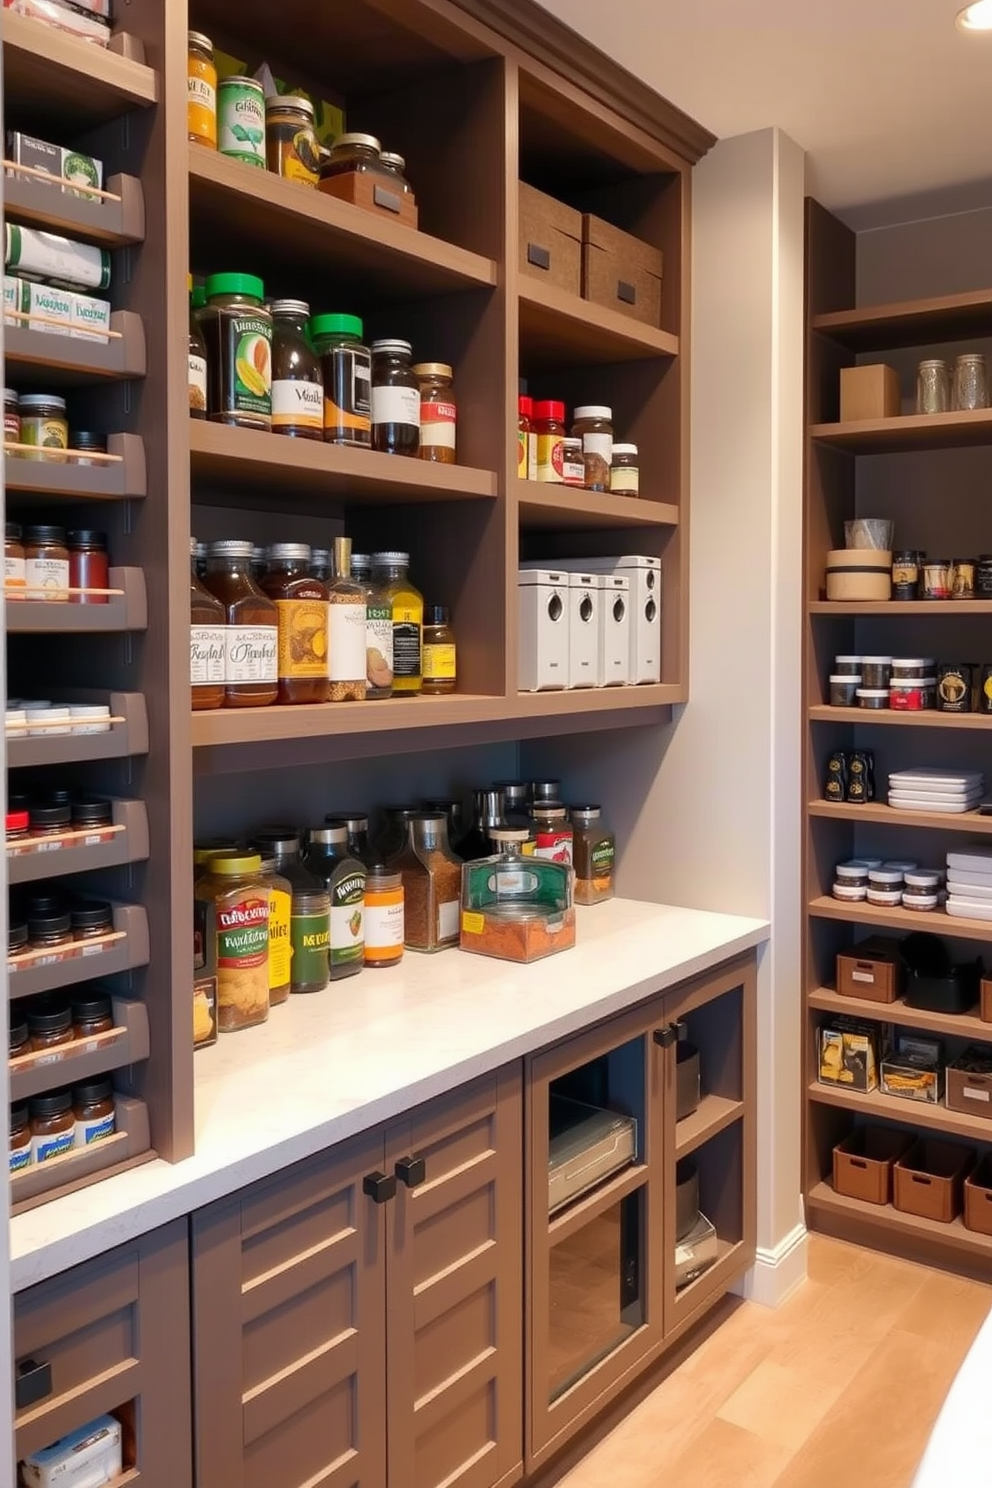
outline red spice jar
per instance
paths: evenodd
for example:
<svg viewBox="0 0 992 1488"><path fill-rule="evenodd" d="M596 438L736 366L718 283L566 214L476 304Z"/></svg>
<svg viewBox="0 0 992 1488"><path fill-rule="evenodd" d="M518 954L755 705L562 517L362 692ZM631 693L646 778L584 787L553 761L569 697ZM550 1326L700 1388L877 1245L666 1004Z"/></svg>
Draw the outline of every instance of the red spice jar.
<svg viewBox="0 0 992 1488"><path fill-rule="evenodd" d="M89 529L69 530L67 537L67 544L69 551L69 585L71 589L80 588L108 589L109 585L109 564L106 533ZM107 604L108 595L89 595L71 594L70 601L77 604Z"/></svg>
<svg viewBox="0 0 992 1488"><path fill-rule="evenodd" d="M563 483L564 441L566 432L564 423L565 407L564 402L553 400L537 401L534 406L533 425L537 439L537 481L545 483Z"/></svg>

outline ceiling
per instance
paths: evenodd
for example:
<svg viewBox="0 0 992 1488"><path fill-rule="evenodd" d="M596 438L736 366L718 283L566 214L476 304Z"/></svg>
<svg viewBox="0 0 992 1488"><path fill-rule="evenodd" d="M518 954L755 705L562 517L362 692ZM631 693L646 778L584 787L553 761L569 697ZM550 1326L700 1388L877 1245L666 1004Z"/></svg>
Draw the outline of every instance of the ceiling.
<svg viewBox="0 0 992 1488"><path fill-rule="evenodd" d="M965 36L953 23L965 0L743 0L567 0L541 0L548 9L721 138L777 125L809 153L808 189L833 211L992 177L992 33Z"/></svg>

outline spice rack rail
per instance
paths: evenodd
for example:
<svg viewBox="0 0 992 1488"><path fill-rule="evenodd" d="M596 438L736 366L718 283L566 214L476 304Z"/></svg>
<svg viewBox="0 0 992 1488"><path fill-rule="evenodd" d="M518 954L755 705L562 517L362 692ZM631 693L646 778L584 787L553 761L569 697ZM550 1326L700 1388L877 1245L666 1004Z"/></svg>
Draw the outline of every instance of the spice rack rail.
<svg viewBox="0 0 992 1488"><path fill-rule="evenodd" d="M158 101L158 82L155 72L144 64L142 43L125 33L117 33L107 49L62 33L52 27L4 9L0 15L0 40L3 50L3 81L4 107L7 117L19 116L27 128L42 110L56 112L76 132L108 121L135 107L146 107Z"/></svg>
<svg viewBox="0 0 992 1488"><path fill-rule="evenodd" d="M955 814L922 811L918 812L902 811L879 802L860 804L814 800L808 804L808 813L813 817L860 824L867 823L885 826L929 829L963 834L971 836L992 834L992 817L979 815L974 812Z"/></svg>
<svg viewBox="0 0 992 1488"><path fill-rule="evenodd" d="M105 603L72 603L37 600L7 601L7 634L94 634L146 630L148 621L147 596L143 570L135 568L110 568L108 588L122 592L107 595Z"/></svg>
<svg viewBox="0 0 992 1488"><path fill-rule="evenodd" d="M115 937L91 954L85 951L48 964L26 965L15 971L10 970L11 963L8 959L8 996L11 1001L80 984L147 965L149 957L149 943L147 913L142 905L116 904L113 908ZM75 946L85 946L87 942L75 942Z"/></svg>
<svg viewBox="0 0 992 1488"><path fill-rule="evenodd" d="M961 338L992 334L992 288L972 292L830 312L814 316L811 323L812 330L839 342L854 352L864 352L937 344Z"/></svg>
<svg viewBox="0 0 992 1488"><path fill-rule="evenodd" d="M57 764L71 764L103 759L121 758L146 754L149 746L148 723L144 695L136 693L102 693L86 690L75 693L70 701L109 705L112 716L124 720L99 733L54 734L46 737L40 735L23 737L8 736L6 740L8 769Z"/></svg>
<svg viewBox="0 0 992 1488"><path fill-rule="evenodd" d="M24 1169L10 1178L11 1213L16 1215L62 1194L70 1192L96 1176L105 1177L156 1157L151 1145L148 1111L144 1103L130 1096L116 1094L116 1130L113 1134L85 1148L75 1149L46 1163Z"/></svg>
<svg viewBox="0 0 992 1488"><path fill-rule="evenodd" d="M145 377L147 369L146 345L143 322L140 315L133 311L112 311L110 328L115 334L105 343L35 330L17 325L4 325L4 350L8 378L23 387L50 385L53 373L61 385L67 387L103 380L124 380Z"/></svg>
<svg viewBox="0 0 992 1488"><path fill-rule="evenodd" d="M7 493L22 496L36 495L73 501L119 500L144 497L147 493L147 472L144 441L139 434L124 433L108 435L106 453L116 458L85 465L67 461L41 460L6 454L4 464L4 482Z"/></svg>
<svg viewBox="0 0 992 1488"><path fill-rule="evenodd" d="M118 866L147 859L149 854L147 810L144 801L119 799L112 802L112 824L117 831L105 841L93 843L88 840L100 833L100 828L73 832L63 839L47 837L41 839L45 849L39 851L24 843L10 844L7 849L7 882L13 885Z"/></svg>
<svg viewBox="0 0 992 1488"><path fill-rule="evenodd" d="M144 197L141 182L134 176L123 174L110 176L104 189L109 195L103 200L95 201L65 193L57 186L37 177L13 173L16 168L6 170L3 183L4 213L9 219L111 248L143 242L145 234Z"/></svg>
<svg viewBox="0 0 992 1488"><path fill-rule="evenodd" d="M992 1143L992 1120L956 1112L939 1105L888 1095L881 1091L861 1092L814 1082L809 1087L810 1098L815 1102L844 1109L879 1120L900 1121L908 1125L924 1127L955 1139Z"/></svg>
<svg viewBox="0 0 992 1488"><path fill-rule="evenodd" d="M951 449L992 444L992 408L927 415L908 415L856 421L814 424L809 429L810 438L817 443L856 454L886 454L927 450Z"/></svg>
<svg viewBox="0 0 992 1488"><path fill-rule="evenodd" d="M27 1054L9 1062L11 1103L16 1103L48 1090L75 1084L147 1059L150 1045L147 1011L142 1001L113 996L113 1029L38 1053Z"/></svg>
<svg viewBox="0 0 992 1488"><path fill-rule="evenodd" d="M974 713L954 714L931 710L916 712L905 712L889 709L872 709L833 707L829 705L813 705L808 710L810 721L860 727L886 727L973 731L992 730L992 716Z"/></svg>
<svg viewBox="0 0 992 1488"><path fill-rule="evenodd" d="M676 358L679 353L679 337L522 274L519 280L519 312L521 348L526 350L528 364L534 372L545 366L554 368L639 360L654 357Z"/></svg>
<svg viewBox="0 0 992 1488"><path fill-rule="evenodd" d="M951 915L940 909L928 912L913 911L898 907L889 909L856 903L846 904L826 896L819 896L810 901L807 912L815 918L838 920L853 924L894 930L907 934L913 931L924 931L941 935L992 943L992 921L973 920Z"/></svg>
<svg viewBox="0 0 992 1488"><path fill-rule="evenodd" d="M972 1013L950 1014L911 1008L901 999L888 1003L880 1003L841 995L831 988L821 987L813 990L808 997L809 1007L817 1012L842 1013L885 1023L895 1023L902 1027L911 1027L951 1037L984 1041L992 1039L992 1025Z"/></svg>
<svg viewBox="0 0 992 1488"><path fill-rule="evenodd" d="M526 530L609 530L625 528L635 529L647 526L678 526L679 510L676 505L652 500L605 494L601 495L576 488L518 480L516 487L520 528Z"/></svg>

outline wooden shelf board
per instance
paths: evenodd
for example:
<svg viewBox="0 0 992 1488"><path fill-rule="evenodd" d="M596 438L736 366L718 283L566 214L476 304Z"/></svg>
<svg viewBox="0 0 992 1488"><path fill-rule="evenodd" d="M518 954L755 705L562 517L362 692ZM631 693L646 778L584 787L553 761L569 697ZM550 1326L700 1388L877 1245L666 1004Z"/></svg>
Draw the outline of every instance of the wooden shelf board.
<svg viewBox="0 0 992 1488"><path fill-rule="evenodd" d="M246 497L255 496L270 510L274 500L280 509L300 514L320 514L357 500L365 504L415 503L496 497L497 485L495 472L454 465L443 465L366 450L297 439L200 420L190 420L191 469L194 482L209 485L211 505L219 495L228 504L243 507L250 504Z"/></svg>
<svg viewBox="0 0 992 1488"><path fill-rule="evenodd" d="M551 717L559 715L619 712L671 706L686 701L685 690L678 684L655 683L634 686L588 689L575 689L551 692L519 693L514 700L517 716L522 718Z"/></svg>
<svg viewBox="0 0 992 1488"><path fill-rule="evenodd" d="M992 408L970 411L958 411L932 415L918 415L811 425L809 433L814 442L856 454L874 454L908 452L931 449L945 449L992 444Z"/></svg>
<svg viewBox="0 0 992 1488"><path fill-rule="evenodd" d="M529 481L516 481L520 528L527 530L559 530L572 531L604 529L638 528L646 526L678 526L679 512L677 505L644 499L589 492L575 488Z"/></svg>
<svg viewBox="0 0 992 1488"><path fill-rule="evenodd" d="M808 603L808 612L812 615L820 615L837 617L850 616L876 617L883 618L896 616L901 617L928 618L933 616L992 615L992 600L853 602L833 602L817 600Z"/></svg>
<svg viewBox="0 0 992 1488"><path fill-rule="evenodd" d="M887 1120L940 1132L951 1138L992 1143L992 1120L948 1110L942 1105L934 1105L885 1094L878 1090L867 1093L811 1082L809 1088L810 1098L816 1103L834 1106L881 1120Z"/></svg>
<svg viewBox="0 0 992 1488"><path fill-rule="evenodd" d="M676 1123L675 1144L676 1156L680 1158L693 1152L736 1121L741 1120L745 1113L745 1106L743 1101L729 1099L713 1094L703 1096L695 1112Z"/></svg>
<svg viewBox="0 0 992 1488"><path fill-rule="evenodd" d="M888 709L876 710L815 705L808 709L809 718L815 722L825 722L837 725L952 730L992 730L992 716L975 713L954 714L931 710L919 712L904 712Z"/></svg>
<svg viewBox="0 0 992 1488"><path fill-rule="evenodd" d="M3 47L3 77L4 107L7 118L18 120L17 128L36 128L36 122L58 116L66 137L112 119L134 107L146 107L158 101L158 84L155 72L142 63L68 35L38 21L4 10L0 19L0 37Z"/></svg>
<svg viewBox="0 0 992 1488"><path fill-rule="evenodd" d="M680 350L678 338L665 331L648 326L630 317L592 303L525 274L519 276L519 302L521 362L529 374L546 369L558 370L579 365L609 363L658 357L675 358Z"/></svg>
<svg viewBox="0 0 992 1488"><path fill-rule="evenodd" d="M250 241L262 270L292 267L293 272L306 276L348 273L355 281L375 288L377 300L437 295L497 285L497 264L492 260L375 213L238 162L194 143L189 146L189 179L194 264L201 244L214 260L218 243Z"/></svg>
<svg viewBox="0 0 992 1488"><path fill-rule="evenodd" d="M966 1253L988 1262L992 1255L992 1237L966 1229L960 1217L948 1224L901 1212L890 1205L872 1205L835 1193L831 1185L824 1181L813 1186L806 1199L810 1212L876 1227L892 1235L902 1235L912 1241L924 1241Z"/></svg>
<svg viewBox="0 0 992 1488"><path fill-rule="evenodd" d="M915 812L894 809L883 802L867 803L863 806L855 803L837 803L814 799L808 805L808 812L811 817L908 828L919 828L962 833L968 835L981 835L992 834L992 817L979 815L975 812L953 815L925 811Z"/></svg>
<svg viewBox="0 0 992 1488"><path fill-rule="evenodd" d="M992 289L852 309L813 316L812 330L831 337L857 352L922 345L952 340L965 336L974 337L992 335Z"/></svg>
<svg viewBox="0 0 992 1488"><path fill-rule="evenodd" d="M147 599L143 570L123 569L110 569L110 587L123 589L123 594L108 597L105 603L85 604L36 600L8 601L6 613L8 634L93 634L143 630L147 628Z"/></svg>
<svg viewBox="0 0 992 1488"><path fill-rule="evenodd" d="M862 903L843 903L828 896L821 896L809 901L809 913L816 918L835 919L853 924L864 924L872 927L893 929L907 934L912 931L923 931L936 934L992 943L992 921L972 920L950 915L941 909L929 912L913 911L899 907L890 909L880 908Z"/></svg>
<svg viewBox="0 0 992 1488"><path fill-rule="evenodd" d="M808 994L808 1006L818 1011L845 1014L922 1030L944 1036L968 1038L986 1042L992 1040L992 1024L983 1022L976 1014L950 1014L909 1008L902 999L886 1004L841 995L831 988L818 987Z"/></svg>

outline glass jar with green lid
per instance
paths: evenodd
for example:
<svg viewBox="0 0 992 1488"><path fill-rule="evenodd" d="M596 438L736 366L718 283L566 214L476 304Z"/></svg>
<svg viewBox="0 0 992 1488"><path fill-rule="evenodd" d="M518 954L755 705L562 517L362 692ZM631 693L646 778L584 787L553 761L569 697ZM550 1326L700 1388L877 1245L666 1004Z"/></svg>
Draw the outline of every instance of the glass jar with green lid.
<svg viewBox="0 0 992 1488"><path fill-rule="evenodd" d="M355 315L334 313L315 316L310 324L311 341L320 359L324 394L324 441L336 444L353 444L367 447L371 446L371 350L363 343L364 329L362 320Z"/></svg>
<svg viewBox="0 0 992 1488"><path fill-rule="evenodd" d="M270 431L272 424L272 314L264 303L264 283L252 274L222 273L210 276L205 284L206 304L199 317L208 356L208 417L213 421Z"/></svg>
<svg viewBox="0 0 992 1488"><path fill-rule="evenodd" d="M310 341L309 330L310 311L307 303L299 300L280 299L272 301L270 306L273 321L272 370L272 429L274 433L316 440L323 440L323 392L321 363Z"/></svg>
<svg viewBox="0 0 992 1488"><path fill-rule="evenodd" d="M205 906L206 929L216 951L218 1026L221 1032L237 1030L267 1021L269 1010L269 938L270 892L261 875L261 859L257 852L215 856L208 861L206 873L194 884L195 900Z"/></svg>

